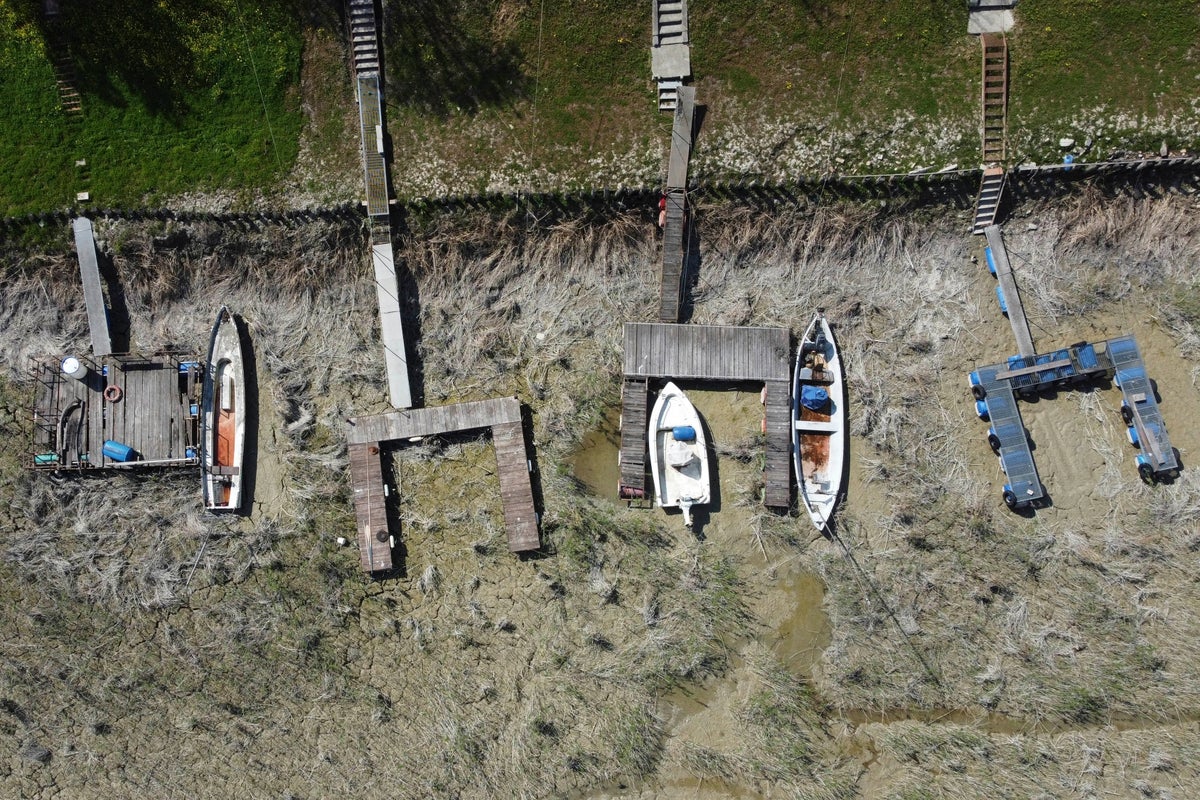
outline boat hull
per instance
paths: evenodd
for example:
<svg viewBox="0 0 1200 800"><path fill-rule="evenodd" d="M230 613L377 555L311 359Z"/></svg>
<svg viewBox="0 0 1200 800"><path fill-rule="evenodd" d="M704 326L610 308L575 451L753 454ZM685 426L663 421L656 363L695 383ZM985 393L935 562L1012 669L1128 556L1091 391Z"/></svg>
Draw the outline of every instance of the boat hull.
<svg viewBox="0 0 1200 800"><path fill-rule="evenodd" d="M802 503L817 529L824 531L832 516L841 490L845 456L846 422L842 365L831 330L823 314L818 313L803 336L798 350L794 374L792 441L798 492Z"/></svg>
<svg viewBox="0 0 1200 800"><path fill-rule="evenodd" d="M651 414L648 436L652 475L656 505L663 508L678 507L684 511L685 525L691 526L690 510L693 506L709 504L711 497L711 488L706 440L698 413L680 389L674 383L668 383L660 392Z"/></svg>
<svg viewBox="0 0 1200 800"><path fill-rule="evenodd" d="M246 395L244 357L241 333L237 322L227 308L222 307L213 329L204 378L201 415L202 491L205 507L214 511L236 511L241 509L246 419Z"/></svg>

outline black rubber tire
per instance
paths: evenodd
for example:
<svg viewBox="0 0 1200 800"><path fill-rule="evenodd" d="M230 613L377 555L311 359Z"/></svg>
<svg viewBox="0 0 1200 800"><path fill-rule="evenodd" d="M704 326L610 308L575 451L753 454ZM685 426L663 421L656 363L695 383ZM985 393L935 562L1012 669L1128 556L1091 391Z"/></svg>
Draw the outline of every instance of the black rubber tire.
<svg viewBox="0 0 1200 800"><path fill-rule="evenodd" d="M1016 495L1011 491L1003 491L1003 499L1007 507L1011 510L1015 510L1018 504Z"/></svg>
<svg viewBox="0 0 1200 800"><path fill-rule="evenodd" d="M988 438L988 443L994 453L999 454L1001 447L1001 443L998 437L994 433L989 433Z"/></svg>
<svg viewBox="0 0 1200 800"><path fill-rule="evenodd" d="M1131 425L1133 421L1133 415L1131 410L1128 406L1122 405L1120 411L1121 417L1126 425Z"/></svg>
<svg viewBox="0 0 1200 800"><path fill-rule="evenodd" d="M986 391L982 385L975 384L971 386L971 393L975 400L983 400L986 396Z"/></svg>
<svg viewBox="0 0 1200 800"><path fill-rule="evenodd" d="M1139 477L1148 485L1155 485L1157 482L1153 468L1148 464L1143 463L1138 466Z"/></svg>

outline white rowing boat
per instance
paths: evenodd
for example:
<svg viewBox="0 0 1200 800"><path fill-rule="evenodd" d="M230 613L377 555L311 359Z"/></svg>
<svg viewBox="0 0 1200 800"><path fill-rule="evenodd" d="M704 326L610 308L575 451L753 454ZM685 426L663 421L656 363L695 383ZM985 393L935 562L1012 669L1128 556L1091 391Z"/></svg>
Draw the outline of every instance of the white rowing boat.
<svg viewBox="0 0 1200 800"><path fill-rule="evenodd" d="M213 328L203 386L201 415L202 489L205 507L211 510L239 510L241 506L242 471L245 448L246 410L246 394L243 347L238 323L227 307L222 307Z"/></svg>
<svg viewBox="0 0 1200 800"><path fill-rule="evenodd" d="M801 340L796 360L793 391L793 449L799 494L817 530L824 531L833 513L841 487L846 445L846 421L842 366L829 325L821 308L817 313Z"/></svg>

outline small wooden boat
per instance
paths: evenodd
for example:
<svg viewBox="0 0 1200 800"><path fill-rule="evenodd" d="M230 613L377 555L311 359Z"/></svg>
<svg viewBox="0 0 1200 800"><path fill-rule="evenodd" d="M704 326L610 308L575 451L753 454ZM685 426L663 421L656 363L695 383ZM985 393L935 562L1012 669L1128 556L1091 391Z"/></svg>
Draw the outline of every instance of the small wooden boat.
<svg viewBox="0 0 1200 800"><path fill-rule="evenodd" d="M238 324L227 307L222 307L213 327L203 385L201 416L202 488L205 507L211 510L239 510L241 505L242 465L245 450L246 394L242 340Z"/></svg>
<svg viewBox="0 0 1200 800"><path fill-rule="evenodd" d="M823 309L819 309L801 341L796 360L793 393L793 449L799 494L817 530L824 531L833 512L841 487L846 441L846 423L842 368L836 346Z"/></svg>
<svg viewBox="0 0 1200 800"><path fill-rule="evenodd" d="M695 505L710 503L710 478L706 442L698 413L680 389L670 381L660 392L652 411L649 429L649 444L652 474L656 504L660 507L679 507L683 513L685 525L690 528L692 524L690 509Z"/></svg>

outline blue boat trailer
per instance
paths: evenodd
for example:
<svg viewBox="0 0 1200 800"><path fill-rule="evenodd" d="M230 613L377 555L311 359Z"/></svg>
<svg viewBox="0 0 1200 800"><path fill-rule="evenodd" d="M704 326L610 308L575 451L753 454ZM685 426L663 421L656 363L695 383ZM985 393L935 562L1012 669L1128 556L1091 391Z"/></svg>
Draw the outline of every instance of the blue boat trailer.
<svg viewBox="0 0 1200 800"><path fill-rule="evenodd" d="M1149 485L1165 479L1172 479L1178 476L1180 467L1176 453L1170 442L1160 410L1138 346L1132 334L1108 340L1107 349L1113 366L1114 382L1123 392L1121 415L1129 430L1130 441L1141 450L1136 459L1139 476Z"/></svg>
<svg viewBox="0 0 1200 800"><path fill-rule="evenodd" d="M997 455L1007 480L1003 488L1003 498L1006 505L1012 510L1022 509L1043 499L1046 495L1037 472L1028 438L1017 405L1016 399L1009 379L1001 377L1008 369L1006 364L985 367L969 374L969 385L976 402L977 414L991 423L988 434L989 444Z"/></svg>
<svg viewBox="0 0 1200 800"><path fill-rule="evenodd" d="M1105 347L1089 343L1080 343L1050 353L1031 356L1014 355L1008 358L1006 364L996 374L997 379L1008 381L1019 396L1030 396L1044 389L1057 389L1085 383L1094 378L1111 374L1112 365Z"/></svg>

